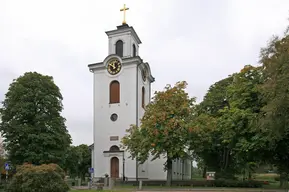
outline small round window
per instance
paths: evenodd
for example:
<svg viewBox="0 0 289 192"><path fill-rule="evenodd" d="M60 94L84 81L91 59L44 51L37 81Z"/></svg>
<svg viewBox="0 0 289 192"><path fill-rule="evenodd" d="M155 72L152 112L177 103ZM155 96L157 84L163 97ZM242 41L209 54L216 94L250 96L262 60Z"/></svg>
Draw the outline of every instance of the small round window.
<svg viewBox="0 0 289 192"><path fill-rule="evenodd" d="M118 115L115 113L113 113L110 118L112 121L116 121L118 119Z"/></svg>

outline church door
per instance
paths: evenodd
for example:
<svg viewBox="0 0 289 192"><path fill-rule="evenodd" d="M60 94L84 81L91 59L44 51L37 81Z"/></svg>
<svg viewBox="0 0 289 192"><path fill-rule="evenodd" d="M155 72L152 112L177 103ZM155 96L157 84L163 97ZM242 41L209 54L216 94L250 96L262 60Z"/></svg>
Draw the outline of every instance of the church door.
<svg viewBox="0 0 289 192"><path fill-rule="evenodd" d="M111 178L119 178L119 159L116 157L112 157L111 160L111 172L110 174Z"/></svg>

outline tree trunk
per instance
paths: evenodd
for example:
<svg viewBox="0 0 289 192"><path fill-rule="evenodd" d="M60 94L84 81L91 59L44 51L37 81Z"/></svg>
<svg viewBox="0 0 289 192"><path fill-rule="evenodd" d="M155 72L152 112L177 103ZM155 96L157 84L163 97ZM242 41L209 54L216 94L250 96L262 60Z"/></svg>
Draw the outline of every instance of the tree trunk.
<svg viewBox="0 0 289 192"><path fill-rule="evenodd" d="M283 171L280 175L280 188L285 189L287 190L288 188L288 173L284 172Z"/></svg>
<svg viewBox="0 0 289 192"><path fill-rule="evenodd" d="M167 186L171 186L172 182L172 159L169 159L168 157L166 165L167 167L167 179L166 184Z"/></svg>
<svg viewBox="0 0 289 192"><path fill-rule="evenodd" d="M227 170L229 163L229 162L230 158L229 160L230 154L230 150L228 149L226 149L226 154L224 168L225 172Z"/></svg>
<svg viewBox="0 0 289 192"><path fill-rule="evenodd" d="M242 173L243 181L245 180L246 174L246 169L243 169Z"/></svg>
<svg viewBox="0 0 289 192"><path fill-rule="evenodd" d="M207 167L208 166L204 165L202 176L204 178L206 178Z"/></svg>
<svg viewBox="0 0 289 192"><path fill-rule="evenodd" d="M251 180L252 178L252 174L250 170L249 169L248 175L248 179Z"/></svg>

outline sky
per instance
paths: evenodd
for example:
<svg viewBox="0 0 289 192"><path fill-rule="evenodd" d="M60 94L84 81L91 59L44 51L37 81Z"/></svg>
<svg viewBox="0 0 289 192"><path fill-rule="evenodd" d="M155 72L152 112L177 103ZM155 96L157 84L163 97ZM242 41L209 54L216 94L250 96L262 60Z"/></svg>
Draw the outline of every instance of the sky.
<svg viewBox="0 0 289 192"><path fill-rule="evenodd" d="M127 23L135 29L142 42L140 46L139 54L145 61L149 62L153 75L156 79L152 86L153 91L162 90L166 84L172 84L184 80L188 82L188 93L200 102L210 86L214 83L241 69L246 64L258 65L258 61L260 48L265 46L273 34L281 35L288 25L289 9L289 0L283 0L143 0L24 0L0 0L0 101L4 100L5 95L12 80L29 71L34 71L47 75L53 76L55 82L59 87L64 98L63 102L64 108L63 115L67 120L66 124L75 145L92 143L93 91L93 75L89 71L87 65L93 63L102 61L108 55L108 41L105 31L116 29L122 22L122 14L120 10L125 2L128 8L127 15Z"/></svg>

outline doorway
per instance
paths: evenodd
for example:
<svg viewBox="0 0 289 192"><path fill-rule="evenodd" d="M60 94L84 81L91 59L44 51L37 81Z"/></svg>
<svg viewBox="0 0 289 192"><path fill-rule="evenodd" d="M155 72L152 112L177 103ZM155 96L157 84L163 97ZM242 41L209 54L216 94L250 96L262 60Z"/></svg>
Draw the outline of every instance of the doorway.
<svg viewBox="0 0 289 192"><path fill-rule="evenodd" d="M110 174L111 178L119 178L119 159L116 157L112 157L110 162L111 166Z"/></svg>

